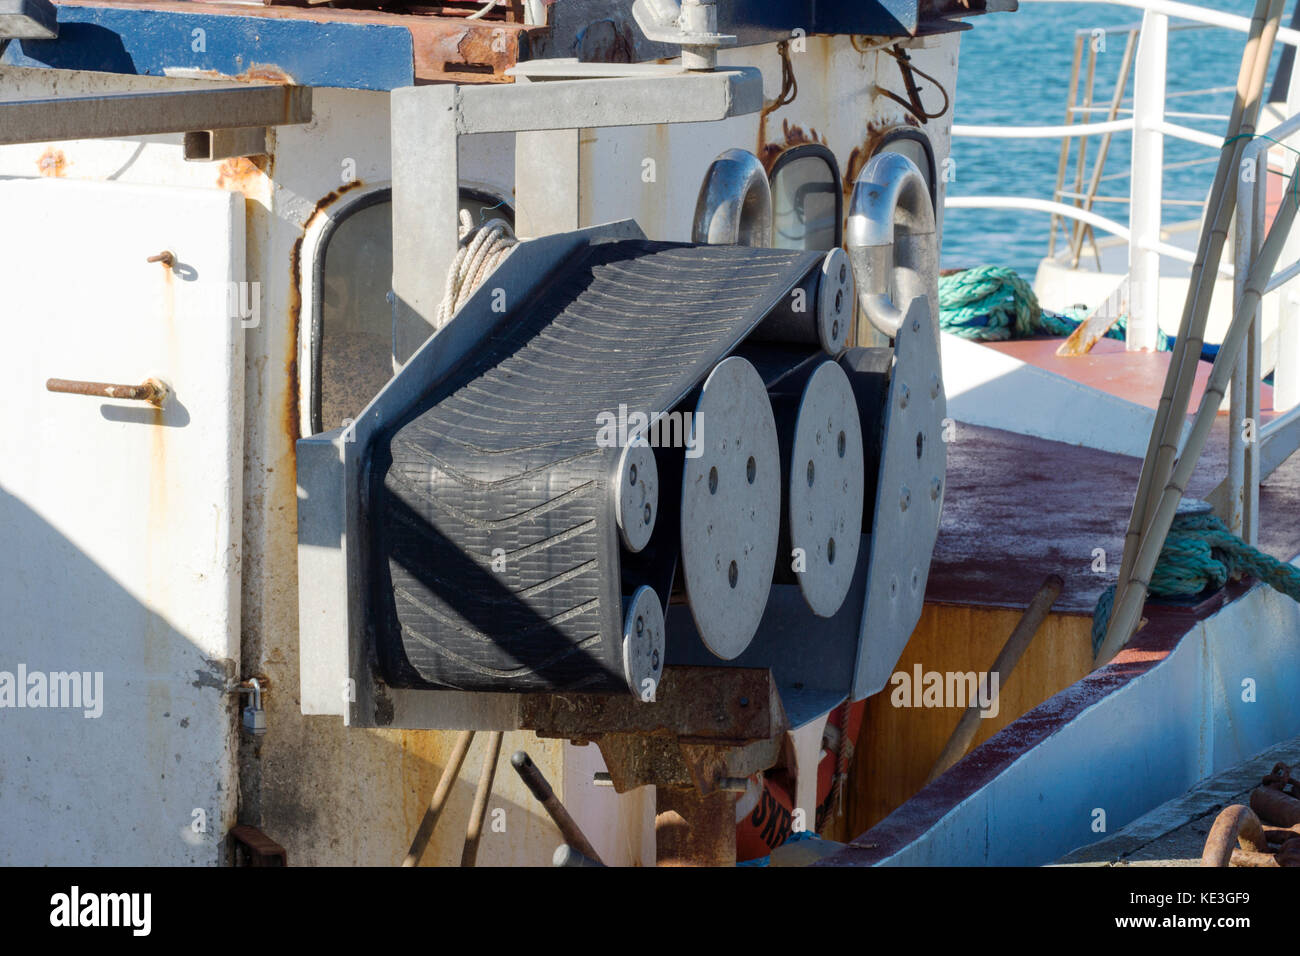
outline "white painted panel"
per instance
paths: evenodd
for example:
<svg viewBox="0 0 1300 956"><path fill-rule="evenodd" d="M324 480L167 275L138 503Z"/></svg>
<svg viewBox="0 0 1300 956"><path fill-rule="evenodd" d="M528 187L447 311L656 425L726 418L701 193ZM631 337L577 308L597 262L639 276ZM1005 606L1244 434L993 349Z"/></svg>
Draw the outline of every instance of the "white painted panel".
<svg viewBox="0 0 1300 956"><path fill-rule="evenodd" d="M5 820L0 864L170 864L216 862L235 808L236 710L226 688L238 669L244 330L228 313L229 284L244 277L244 198L220 191L52 180L0 181L0 308L6 336L0 359L6 439L0 465L0 670L102 672L101 716L90 719L77 709L0 708L0 819ZM172 389L161 410L138 403L47 392L47 377L136 384L152 375ZM145 259L166 249L176 252L176 269Z"/></svg>
<svg viewBox="0 0 1300 956"><path fill-rule="evenodd" d="M948 333L942 333L943 376L948 399L948 413L954 420L1136 457L1144 457L1154 419L1153 410L1029 364L1004 353Z"/></svg>

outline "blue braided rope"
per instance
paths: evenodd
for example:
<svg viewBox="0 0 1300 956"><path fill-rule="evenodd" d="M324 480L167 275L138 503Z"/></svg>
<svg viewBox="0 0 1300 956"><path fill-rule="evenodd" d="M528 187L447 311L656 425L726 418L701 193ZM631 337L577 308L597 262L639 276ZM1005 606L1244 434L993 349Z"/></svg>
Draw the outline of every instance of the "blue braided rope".
<svg viewBox="0 0 1300 956"><path fill-rule="evenodd" d="M1014 269L995 266L981 266L941 277L939 281L940 326L944 331L976 341L1000 341L1037 335L1065 337L1071 334L1086 317L1085 310L1073 310L1069 315L1042 309L1032 288ZM1124 339L1126 332L1126 317L1121 317L1106 333L1107 338ZM1172 349L1173 338L1161 332L1158 347L1162 352Z"/></svg>
<svg viewBox="0 0 1300 956"><path fill-rule="evenodd" d="M1231 532L1219 518L1211 514L1190 514L1176 517L1165 540L1150 582L1149 593L1156 597L1186 597L1222 587L1233 576L1248 575L1300 602L1300 568L1274 558L1250 545ZM1099 650L1108 626L1116 589L1113 584L1101 594L1094 611L1092 641L1094 656Z"/></svg>

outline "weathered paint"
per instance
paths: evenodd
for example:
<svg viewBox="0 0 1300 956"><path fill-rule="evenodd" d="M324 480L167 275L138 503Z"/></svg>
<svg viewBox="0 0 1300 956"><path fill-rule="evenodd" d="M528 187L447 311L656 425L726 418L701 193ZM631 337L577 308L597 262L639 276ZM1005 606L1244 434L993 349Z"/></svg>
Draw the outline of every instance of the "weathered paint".
<svg viewBox="0 0 1300 956"><path fill-rule="evenodd" d="M67 162L65 154L57 148L51 147L43 152L37 162L38 171L41 176L55 178L62 178L66 172Z"/></svg>
<svg viewBox="0 0 1300 956"><path fill-rule="evenodd" d="M7 838L0 853L6 863L217 863L223 858L223 835L235 816L235 700L228 691L238 671L243 352L238 326L226 314L226 285L244 270L243 216L230 196L216 191L33 178L0 181L4 208L25 224L0 236L0 259L29 281L9 283L9 340L0 364L14 391L7 399L9 450L0 462L0 523L20 546L0 555L0 600L6 609L1 670L101 672L104 714L91 720L74 710L0 710L7 746L0 751ZM170 386L162 406L45 391L48 377L131 382L156 377ZM147 260L162 248L177 250L175 267Z"/></svg>
<svg viewBox="0 0 1300 956"><path fill-rule="evenodd" d="M172 76L384 91L421 81L438 80L464 83L509 82L504 71L529 55L532 37L546 37L547 29L512 23L329 8L258 7L230 4L196 4L166 0L140 3L129 0L62 1L58 3L60 32L57 40L16 40L0 53L0 64L137 75ZM119 49L106 55L103 31L117 35Z"/></svg>

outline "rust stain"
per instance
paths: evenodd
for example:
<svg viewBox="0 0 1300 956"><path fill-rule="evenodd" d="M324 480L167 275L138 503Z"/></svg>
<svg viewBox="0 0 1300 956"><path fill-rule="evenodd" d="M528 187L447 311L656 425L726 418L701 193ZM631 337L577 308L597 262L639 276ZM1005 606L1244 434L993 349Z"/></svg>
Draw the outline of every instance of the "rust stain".
<svg viewBox="0 0 1300 956"><path fill-rule="evenodd" d="M254 63L236 75L216 70L196 69L185 73L186 77L259 84L288 85L299 85L293 76L277 65Z"/></svg>
<svg viewBox="0 0 1300 956"><path fill-rule="evenodd" d="M246 197L262 189L269 171L269 158L265 155L253 157L234 157L226 159L221 163L216 181L217 187L224 190L241 192Z"/></svg>
<svg viewBox="0 0 1300 956"><path fill-rule="evenodd" d="M357 179L349 182L328 193L318 201L303 225L303 230L295 242L291 253L289 290L288 294L289 344L285 367L287 383L286 400L282 421L284 431L290 440L290 455L297 455L293 443L301 438L300 375L298 360L302 304L302 248L306 233L314 224L320 216L342 196L362 186L364 181Z"/></svg>
<svg viewBox="0 0 1300 956"><path fill-rule="evenodd" d="M36 160L40 176L52 178L62 178L65 174L68 163L65 154L60 150L50 147Z"/></svg>
<svg viewBox="0 0 1300 956"><path fill-rule="evenodd" d="M826 144L825 138L819 135L816 130L810 127L808 131L786 119L782 119L782 136L780 140L768 142L766 131L766 113L760 118L759 133L759 151L758 156L769 174L777 160L785 151L796 146L810 144Z"/></svg>

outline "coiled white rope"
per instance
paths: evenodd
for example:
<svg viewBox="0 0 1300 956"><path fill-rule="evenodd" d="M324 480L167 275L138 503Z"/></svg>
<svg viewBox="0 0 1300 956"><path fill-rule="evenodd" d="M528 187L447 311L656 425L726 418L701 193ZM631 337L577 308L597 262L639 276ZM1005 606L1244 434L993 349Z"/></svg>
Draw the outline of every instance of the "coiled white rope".
<svg viewBox="0 0 1300 956"><path fill-rule="evenodd" d="M461 209L459 216L459 236L461 245L448 273L443 299L438 310L437 325L441 329L509 254L518 242L509 224L502 219L492 218L476 228L469 210Z"/></svg>

